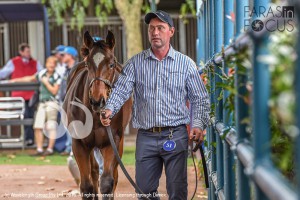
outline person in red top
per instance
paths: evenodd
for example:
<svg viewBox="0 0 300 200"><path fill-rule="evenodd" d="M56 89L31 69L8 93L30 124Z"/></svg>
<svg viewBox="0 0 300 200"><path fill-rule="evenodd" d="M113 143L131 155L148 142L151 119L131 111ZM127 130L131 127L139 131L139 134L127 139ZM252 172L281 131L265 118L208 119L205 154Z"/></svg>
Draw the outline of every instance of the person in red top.
<svg viewBox="0 0 300 200"><path fill-rule="evenodd" d="M39 71L43 68L41 64L37 61L31 57L30 47L27 43L23 43L19 45L19 56L17 56L8 61L6 65L0 70L0 79L5 79L11 76L10 78L14 79L15 78L20 78L26 76L32 75ZM11 94L12 97L23 97L25 101L26 105L25 109L24 118L33 118L34 114L34 108L28 106L29 99L33 96L34 92L35 91L13 91ZM32 126L25 126L25 143L28 145L34 144L34 134Z"/></svg>

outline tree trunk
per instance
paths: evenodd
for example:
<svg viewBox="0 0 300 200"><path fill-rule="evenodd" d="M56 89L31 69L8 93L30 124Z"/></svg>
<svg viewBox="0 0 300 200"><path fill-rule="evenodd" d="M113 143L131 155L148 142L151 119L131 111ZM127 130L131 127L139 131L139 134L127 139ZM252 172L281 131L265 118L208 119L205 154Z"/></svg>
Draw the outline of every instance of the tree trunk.
<svg viewBox="0 0 300 200"><path fill-rule="evenodd" d="M127 47L127 59L131 58L134 55L142 51L143 46L142 48L141 30L140 25L141 13L141 9L143 1L144 0L114 0L115 5L122 20L125 26L126 37Z"/></svg>

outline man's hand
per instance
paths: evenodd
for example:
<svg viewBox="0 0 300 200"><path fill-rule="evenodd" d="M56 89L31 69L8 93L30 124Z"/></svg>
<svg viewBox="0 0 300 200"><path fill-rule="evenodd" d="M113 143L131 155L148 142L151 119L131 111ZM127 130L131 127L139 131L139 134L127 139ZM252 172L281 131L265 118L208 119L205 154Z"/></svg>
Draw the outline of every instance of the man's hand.
<svg viewBox="0 0 300 200"><path fill-rule="evenodd" d="M190 136L190 140L192 140L196 142L200 142L201 143L204 139L204 131L199 128L192 128L189 135Z"/></svg>
<svg viewBox="0 0 300 200"><path fill-rule="evenodd" d="M112 111L108 109L104 109L106 110L101 111L100 116L100 120L103 126L109 126L111 121L110 116L112 115ZM105 111L105 115L104 113Z"/></svg>

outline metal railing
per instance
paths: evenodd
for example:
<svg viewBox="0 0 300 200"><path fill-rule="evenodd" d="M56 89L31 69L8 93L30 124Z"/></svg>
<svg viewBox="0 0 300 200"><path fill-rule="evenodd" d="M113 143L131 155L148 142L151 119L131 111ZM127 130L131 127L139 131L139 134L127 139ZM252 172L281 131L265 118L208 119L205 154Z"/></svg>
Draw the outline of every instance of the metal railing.
<svg viewBox="0 0 300 200"><path fill-rule="evenodd" d="M22 149L24 150L25 146L24 135L24 125L33 125L34 119L32 118L22 118L24 117L17 119L11 119L13 118L6 120L5 121L3 117L1 121L0 119L0 137L2 137L1 128L2 126L7 128L6 129L6 135L9 137L1 138L0 141L0 148L2 148L2 143L6 143L19 142L21 138L22 140ZM0 82L0 93L4 93L0 95L0 96L9 97L9 92L14 91L18 91L22 90L27 91L35 90L35 91L39 90L39 83L32 82L28 83L9 83L4 81ZM11 130L12 132L11 126L17 126L19 125L21 129L21 134L20 138L12 138L11 135Z"/></svg>
<svg viewBox="0 0 300 200"><path fill-rule="evenodd" d="M205 62L204 68L208 69L209 88L211 103L215 105L214 116L211 121L207 136L208 148L206 153L209 172L210 187L208 191L208 198L212 200L217 199L233 200L264 199L289 200L300 199L300 150L300 136L296 136L295 153L295 168L297 185L292 185L279 171L271 161L270 145L271 141L268 104L270 91L270 75L268 65L257 59L258 56L268 54L267 46L269 33L266 29L256 32L249 29L244 30L245 10L246 5L257 10L261 7L270 8L269 0L255 0L249 2L254 5L250 5L248 0L204 0L197 0L198 20L197 63ZM229 56L240 51L246 46L252 50L252 71L253 83L251 113L252 121L252 132L251 140L246 130L246 124L241 121L249 116L249 107L241 97L247 93L246 84L248 77L240 73L238 67L235 68L234 78L237 91L235 98L235 128L231 127L232 119L224 106L225 100L229 95L229 91L223 89L223 100L217 100L221 93L221 89L215 85L222 82L221 77L212 74L228 73L228 63L224 61ZM295 86L296 102L300 103L300 79L297 77ZM290 2L290 6L294 6L296 15L300 12L300 1ZM300 126L300 106L297 105L296 115L298 130ZM298 56L295 76L300 77L300 65ZM279 24L285 19L276 18ZM300 52L300 42L298 42L297 52ZM256 20L255 15L251 20Z"/></svg>

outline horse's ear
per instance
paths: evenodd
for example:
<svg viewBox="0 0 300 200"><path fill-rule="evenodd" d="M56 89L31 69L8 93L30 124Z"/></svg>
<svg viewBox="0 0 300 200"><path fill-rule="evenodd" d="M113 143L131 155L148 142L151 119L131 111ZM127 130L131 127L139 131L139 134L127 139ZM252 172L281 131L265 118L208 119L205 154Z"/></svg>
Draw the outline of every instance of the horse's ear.
<svg viewBox="0 0 300 200"><path fill-rule="evenodd" d="M110 49L113 49L115 45L115 38L113 33L109 30L108 29L108 33L106 37L106 42L109 46Z"/></svg>
<svg viewBox="0 0 300 200"><path fill-rule="evenodd" d="M84 34L84 43L87 48L90 49L93 47L93 43L94 43L93 39L90 35L88 31L87 30Z"/></svg>

